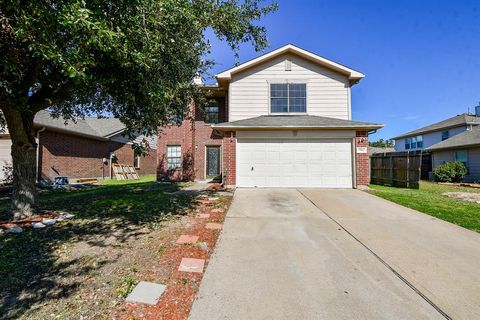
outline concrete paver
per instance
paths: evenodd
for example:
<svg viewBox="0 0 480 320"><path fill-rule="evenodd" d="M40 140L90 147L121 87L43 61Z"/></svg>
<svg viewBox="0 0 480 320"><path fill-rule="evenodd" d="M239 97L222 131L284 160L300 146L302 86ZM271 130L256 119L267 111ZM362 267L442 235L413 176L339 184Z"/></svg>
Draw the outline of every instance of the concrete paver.
<svg viewBox="0 0 480 320"><path fill-rule="evenodd" d="M202 273L204 268L205 260L203 259L187 258L183 258L181 262L178 270L184 272L191 272Z"/></svg>
<svg viewBox="0 0 480 320"><path fill-rule="evenodd" d="M156 304L161 296L165 290L166 286L165 285L153 283L149 282L141 281L135 287L129 295L127 296L126 301L132 303L142 303L152 305Z"/></svg>

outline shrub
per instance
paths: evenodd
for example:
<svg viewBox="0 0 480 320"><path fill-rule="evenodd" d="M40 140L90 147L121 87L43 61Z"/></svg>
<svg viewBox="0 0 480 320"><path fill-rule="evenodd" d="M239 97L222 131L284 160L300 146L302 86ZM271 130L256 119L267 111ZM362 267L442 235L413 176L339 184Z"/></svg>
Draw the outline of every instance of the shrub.
<svg viewBox="0 0 480 320"><path fill-rule="evenodd" d="M436 178L441 182L461 182L467 173L467 169L465 165L461 162L455 161L457 162L448 162L434 168L433 172Z"/></svg>

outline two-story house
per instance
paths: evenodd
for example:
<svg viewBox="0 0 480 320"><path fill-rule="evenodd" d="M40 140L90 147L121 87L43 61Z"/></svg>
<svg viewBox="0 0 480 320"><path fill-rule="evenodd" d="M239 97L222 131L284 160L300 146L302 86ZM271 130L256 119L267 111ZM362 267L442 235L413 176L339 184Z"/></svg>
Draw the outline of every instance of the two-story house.
<svg viewBox="0 0 480 320"><path fill-rule="evenodd" d="M426 150L432 154L432 166L433 168L446 162L461 161L467 166L468 173L464 180L469 181L480 181L480 105L475 108L475 114L464 113L439 122L401 135L394 138L395 142L395 151L407 151Z"/></svg>
<svg viewBox="0 0 480 320"><path fill-rule="evenodd" d="M463 113L439 122L402 134L393 138L395 142L395 151L398 152L405 151L424 150L440 142L448 139L467 130L468 130L475 126L480 125L480 117L474 114Z"/></svg>
<svg viewBox="0 0 480 320"><path fill-rule="evenodd" d="M313 187L352 188L369 183L368 160L368 134L384 126L376 123L352 121L351 100L351 87L356 84L364 77L362 73L292 45L287 45L216 75L217 85L208 87L214 94L215 103L203 109L192 105L195 120L185 119L180 127L171 126L160 129L158 144L158 179L207 179L220 176L225 186L248 187Z"/></svg>

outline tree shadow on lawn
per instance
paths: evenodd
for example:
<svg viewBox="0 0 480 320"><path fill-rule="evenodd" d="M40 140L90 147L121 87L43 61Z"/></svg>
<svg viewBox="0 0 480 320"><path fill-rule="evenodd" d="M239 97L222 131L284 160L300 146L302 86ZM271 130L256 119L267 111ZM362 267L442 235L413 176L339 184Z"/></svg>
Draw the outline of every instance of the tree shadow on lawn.
<svg viewBox="0 0 480 320"><path fill-rule="evenodd" d="M39 197L39 207L48 210L60 210L75 214L75 219L60 222L53 226L38 230L28 230L20 234L0 236L0 318L17 318L37 305L51 303L55 300L68 297L75 293L81 283L73 281L66 283L62 280L70 276L87 275L94 272L103 264L111 262L107 259L94 263L86 263L89 257L73 251L71 257L60 259L58 253L63 248L82 242L92 246L109 248L120 247L133 237L138 237L160 226L161 222L186 214L195 204L195 194L186 193L173 196L169 193L178 190L178 186L174 184L159 184L151 182L120 185L96 186L89 189L72 191L57 190L42 192ZM9 203L3 201L0 205L0 220L7 216Z"/></svg>

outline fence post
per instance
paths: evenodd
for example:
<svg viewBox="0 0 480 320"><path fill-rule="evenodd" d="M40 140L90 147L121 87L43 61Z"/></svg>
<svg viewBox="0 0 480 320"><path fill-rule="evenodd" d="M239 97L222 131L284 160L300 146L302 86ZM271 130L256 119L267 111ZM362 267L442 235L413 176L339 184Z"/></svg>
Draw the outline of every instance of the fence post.
<svg viewBox="0 0 480 320"><path fill-rule="evenodd" d="M406 170L406 185L408 189L410 186L410 179L409 174L410 164L409 166L410 162L410 151L407 152Z"/></svg>
<svg viewBox="0 0 480 320"><path fill-rule="evenodd" d="M389 180L391 185L393 185L394 181L393 180L393 156L391 155L390 154L389 161L390 159L389 164L390 164L389 167Z"/></svg>

